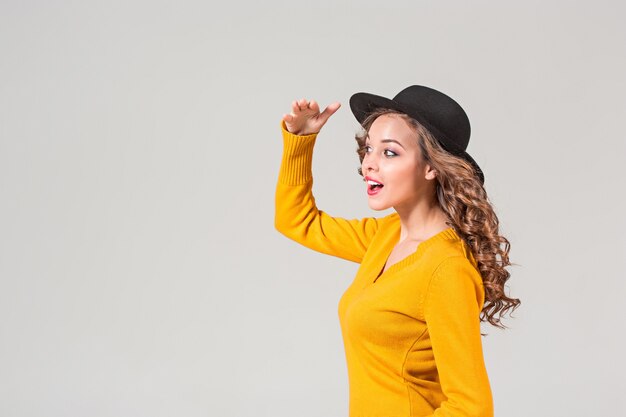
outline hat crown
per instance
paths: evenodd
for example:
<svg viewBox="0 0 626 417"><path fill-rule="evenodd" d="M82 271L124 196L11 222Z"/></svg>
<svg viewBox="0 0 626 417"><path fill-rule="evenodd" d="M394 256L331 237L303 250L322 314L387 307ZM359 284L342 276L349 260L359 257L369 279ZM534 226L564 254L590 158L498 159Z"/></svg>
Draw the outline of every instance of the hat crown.
<svg viewBox="0 0 626 417"><path fill-rule="evenodd" d="M404 89L392 99L404 107L407 114L419 121L438 139L447 150L454 153L462 152L467 149L471 133L471 128L468 116L463 109L454 99L439 91L425 86L414 85Z"/></svg>

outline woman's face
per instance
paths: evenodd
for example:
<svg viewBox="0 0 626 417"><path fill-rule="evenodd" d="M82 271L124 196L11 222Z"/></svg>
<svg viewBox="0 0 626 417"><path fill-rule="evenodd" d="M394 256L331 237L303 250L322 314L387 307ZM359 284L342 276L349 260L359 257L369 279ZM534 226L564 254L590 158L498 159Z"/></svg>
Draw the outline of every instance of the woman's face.
<svg viewBox="0 0 626 417"><path fill-rule="evenodd" d="M365 155L361 166L367 187L368 201L370 208L377 210L384 210L393 206L398 211L404 209L409 210L417 204L428 192L432 192L434 184L431 180L435 178L434 171L424 162L419 148L417 134L400 116L393 114L387 114L377 117L371 126L365 144Z"/></svg>

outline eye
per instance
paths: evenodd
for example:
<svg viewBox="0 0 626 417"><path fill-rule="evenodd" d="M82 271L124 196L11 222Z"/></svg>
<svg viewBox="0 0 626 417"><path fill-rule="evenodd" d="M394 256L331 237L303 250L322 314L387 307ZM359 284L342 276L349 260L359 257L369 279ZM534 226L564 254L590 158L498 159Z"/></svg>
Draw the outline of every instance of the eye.
<svg viewBox="0 0 626 417"><path fill-rule="evenodd" d="M394 152L388 149L387 148L384 152L384 155L387 157L393 157L398 155Z"/></svg>
<svg viewBox="0 0 626 417"><path fill-rule="evenodd" d="M363 148L365 152L366 153L370 153L371 151L371 147L369 145L365 145Z"/></svg>

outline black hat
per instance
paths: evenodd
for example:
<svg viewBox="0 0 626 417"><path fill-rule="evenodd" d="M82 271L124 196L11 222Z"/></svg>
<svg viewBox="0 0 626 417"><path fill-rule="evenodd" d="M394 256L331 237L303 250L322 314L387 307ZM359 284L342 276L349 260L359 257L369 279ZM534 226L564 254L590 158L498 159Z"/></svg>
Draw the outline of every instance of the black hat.
<svg viewBox="0 0 626 417"><path fill-rule="evenodd" d="M469 120L465 112L457 102L443 93L425 86L414 85L404 89L391 100L387 98L367 93L355 93L350 99L350 107L357 120L362 124L368 115L379 108L386 108L396 110L413 118L426 127L440 143L444 149L456 156L463 158L472 164L480 180L484 185L484 174L476 162L466 151L467 146L469 142L471 130Z"/></svg>

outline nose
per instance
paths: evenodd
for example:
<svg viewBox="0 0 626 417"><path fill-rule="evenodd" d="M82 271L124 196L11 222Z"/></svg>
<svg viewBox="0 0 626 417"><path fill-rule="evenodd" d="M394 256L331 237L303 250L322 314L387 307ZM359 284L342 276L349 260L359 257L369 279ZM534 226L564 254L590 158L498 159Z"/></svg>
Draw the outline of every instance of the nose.
<svg viewBox="0 0 626 417"><path fill-rule="evenodd" d="M373 153L366 153L364 156L361 167L363 173L369 172L372 171L376 171L378 166L378 162L376 158Z"/></svg>

